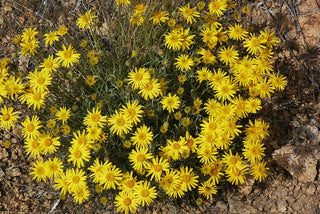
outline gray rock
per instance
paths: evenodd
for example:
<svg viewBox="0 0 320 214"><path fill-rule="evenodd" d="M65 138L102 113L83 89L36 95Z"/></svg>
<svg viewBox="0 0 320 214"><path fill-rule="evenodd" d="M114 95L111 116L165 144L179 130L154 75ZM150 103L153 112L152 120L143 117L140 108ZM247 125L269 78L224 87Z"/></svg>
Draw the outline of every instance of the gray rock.
<svg viewBox="0 0 320 214"><path fill-rule="evenodd" d="M313 182L315 179L317 173L316 164L317 166L317 161L313 156L312 154L304 152L299 152L299 148L294 146L285 146L277 150L272 154L273 158L278 164L284 168L294 177L298 180L302 182Z"/></svg>
<svg viewBox="0 0 320 214"><path fill-rule="evenodd" d="M316 126L306 125L305 129L306 131L306 135L307 139L311 141L312 142L319 142L319 130Z"/></svg>

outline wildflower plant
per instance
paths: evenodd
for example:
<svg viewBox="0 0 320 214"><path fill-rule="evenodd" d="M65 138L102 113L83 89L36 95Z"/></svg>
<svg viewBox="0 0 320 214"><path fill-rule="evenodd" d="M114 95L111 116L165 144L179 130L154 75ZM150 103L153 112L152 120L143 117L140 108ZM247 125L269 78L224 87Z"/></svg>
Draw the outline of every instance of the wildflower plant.
<svg viewBox="0 0 320 214"><path fill-rule="evenodd" d="M175 1L156 4L149 1L142 2L118 0L106 2L106 6L115 8L107 11L88 11L80 14L75 24L79 29L78 35L69 35L68 26L61 26L41 34L36 27L26 29L14 41L20 48L20 54L32 59L33 64L27 72L19 76L10 67L8 63L1 63L0 96L1 105L0 128L8 130L21 123L26 154L34 161L30 174L35 181L52 181L53 186L64 195L71 196L78 204L88 200L96 193L112 191L117 196L113 198L103 198L102 203L113 201L119 211L127 213L136 211L139 206L148 206L158 197L180 198L191 194L208 199L212 198L228 183L241 186L249 176L260 182L266 178L268 170L265 160L264 140L268 137L269 124L254 116L262 109L263 103L277 91L284 90L287 82L285 77L273 71L273 49L278 43L277 37L268 29L251 32L245 22L235 16L240 9L233 0L217 0L179 5ZM23 114L14 106L19 103L28 109Z"/></svg>

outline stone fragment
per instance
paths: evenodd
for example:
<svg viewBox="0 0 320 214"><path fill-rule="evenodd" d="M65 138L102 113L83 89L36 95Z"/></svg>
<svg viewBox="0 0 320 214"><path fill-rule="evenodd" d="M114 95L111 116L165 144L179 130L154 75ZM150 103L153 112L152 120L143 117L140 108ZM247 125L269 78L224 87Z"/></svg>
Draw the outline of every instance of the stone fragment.
<svg viewBox="0 0 320 214"><path fill-rule="evenodd" d="M243 214L250 214L259 213L259 211L253 207L249 205L247 201L241 202L243 201L236 199L238 198L231 198L229 201L229 212L227 213L236 214L240 213Z"/></svg>
<svg viewBox="0 0 320 214"><path fill-rule="evenodd" d="M305 128L306 132L306 136L309 141L314 142L319 142L319 130L316 126L306 125Z"/></svg>
<svg viewBox="0 0 320 214"><path fill-rule="evenodd" d="M248 179L247 179L244 184L239 186L238 189L241 194L245 196L247 196L251 193L253 186L255 182L256 181L252 178Z"/></svg>
<svg viewBox="0 0 320 214"><path fill-rule="evenodd" d="M0 146L0 160L1 160L9 156L9 155L5 148Z"/></svg>
<svg viewBox="0 0 320 214"><path fill-rule="evenodd" d="M283 201L279 201L277 204L277 207L278 211L282 212L283 213L287 211L288 207L288 202L285 200L281 200Z"/></svg>
<svg viewBox="0 0 320 214"><path fill-rule="evenodd" d="M6 175L11 178L13 177L17 177L21 175L21 170L20 172L19 168L8 168L6 171Z"/></svg>
<svg viewBox="0 0 320 214"><path fill-rule="evenodd" d="M304 152L298 152L300 148L293 146L285 146L277 150L272 154L273 158L278 164L279 165L286 169L291 175L297 179L302 182L312 182L314 181L317 174L317 168L316 170L317 160L312 156L314 155Z"/></svg>
<svg viewBox="0 0 320 214"><path fill-rule="evenodd" d="M306 193L311 194L309 195L313 195L316 190L316 188L315 184L310 184L306 191Z"/></svg>
<svg viewBox="0 0 320 214"><path fill-rule="evenodd" d="M216 204L217 208L218 208L222 211L226 210L227 208L227 204L223 201L218 201Z"/></svg>

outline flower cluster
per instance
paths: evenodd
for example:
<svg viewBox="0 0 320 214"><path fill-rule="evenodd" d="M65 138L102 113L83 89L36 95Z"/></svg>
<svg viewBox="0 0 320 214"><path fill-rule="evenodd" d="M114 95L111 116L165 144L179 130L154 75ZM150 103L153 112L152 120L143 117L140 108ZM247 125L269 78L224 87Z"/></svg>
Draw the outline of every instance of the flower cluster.
<svg viewBox="0 0 320 214"><path fill-rule="evenodd" d="M279 42L273 31L266 29L255 32L246 27L237 16L237 5L231 0L213 0L207 3L201 1L192 7L191 3L166 10L153 3L144 4L121 0L109 3L116 8L119 23L129 28L126 36L119 26L112 30L96 25L98 16L90 10L79 17L76 23L84 35L95 35L92 41L82 40L81 44L76 40L65 43L68 29L64 26L45 34L43 41L36 40L40 33L36 28L28 28L13 41L20 46L22 55L35 59L32 71L28 71L23 78L10 71L9 63L1 63L0 82L0 100L2 104L0 118L0 128L8 130L21 123L26 154L34 160L30 173L35 181L53 181L55 187L63 196L70 195L80 204L96 193L115 191L114 203L118 210L125 213L134 212L141 206L149 205L161 194L177 199L192 193L210 200L217 193L219 185L242 185L248 177L261 182L267 175L264 140L268 137L269 124L254 115L262 109L263 104L274 92L284 90L287 82L285 77L273 71L273 49ZM113 40L114 48L101 44L100 36L107 35ZM30 109L22 114L13 107L16 101ZM107 197L101 197L101 204L107 204ZM135 38L140 31L145 38ZM126 48L131 47L128 55ZM248 10L243 8L243 14Z"/></svg>

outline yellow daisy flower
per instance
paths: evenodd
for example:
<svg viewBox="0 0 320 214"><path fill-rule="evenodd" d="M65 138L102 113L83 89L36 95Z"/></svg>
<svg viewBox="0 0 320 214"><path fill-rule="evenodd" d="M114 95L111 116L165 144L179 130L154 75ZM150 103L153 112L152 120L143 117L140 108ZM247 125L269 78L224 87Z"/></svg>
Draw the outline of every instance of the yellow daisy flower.
<svg viewBox="0 0 320 214"><path fill-rule="evenodd" d="M71 66L73 66L73 64L79 62L80 54L77 53L75 49L70 45L69 45L67 49L64 44L62 47L64 49L60 51L55 55L59 56L57 58L61 64L63 66L69 68Z"/></svg>
<svg viewBox="0 0 320 214"><path fill-rule="evenodd" d="M177 97L174 93L173 97L170 92L168 95L168 96L163 97L163 99L161 101L162 107L163 109L167 109L169 113L174 112L175 109L179 109L180 105L179 97Z"/></svg>

